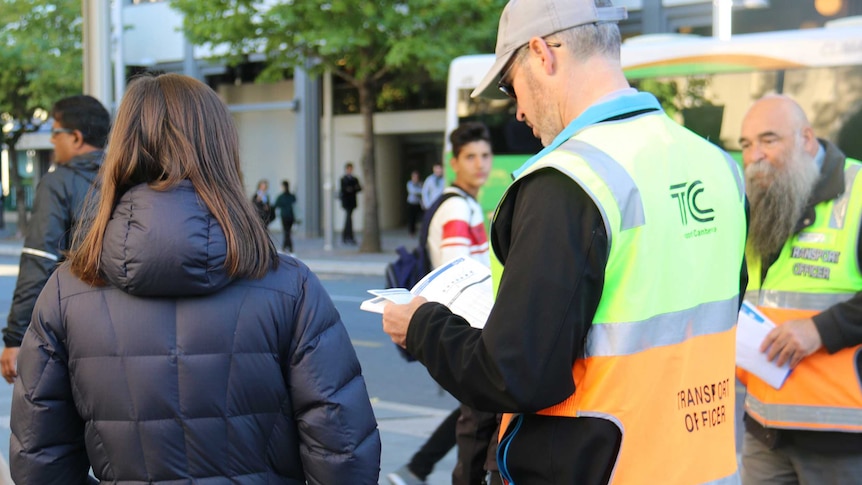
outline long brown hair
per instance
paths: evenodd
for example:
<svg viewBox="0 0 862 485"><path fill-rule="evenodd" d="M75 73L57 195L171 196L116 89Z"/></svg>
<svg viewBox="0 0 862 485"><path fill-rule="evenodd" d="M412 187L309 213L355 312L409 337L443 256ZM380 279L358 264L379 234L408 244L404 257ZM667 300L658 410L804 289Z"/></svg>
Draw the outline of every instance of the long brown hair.
<svg viewBox="0 0 862 485"><path fill-rule="evenodd" d="M114 208L122 195L133 186L145 183L155 190L167 191L185 179L190 180L197 194L221 226L227 240L225 268L229 275L236 277L261 278L278 263L277 253L251 202L244 195L236 128L226 106L212 89L191 77L174 74L146 75L137 78L130 83L121 103L110 135L106 157L101 172L100 200L93 220L70 254L72 272L88 284L103 284L100 268L104 234Z"/></svg>

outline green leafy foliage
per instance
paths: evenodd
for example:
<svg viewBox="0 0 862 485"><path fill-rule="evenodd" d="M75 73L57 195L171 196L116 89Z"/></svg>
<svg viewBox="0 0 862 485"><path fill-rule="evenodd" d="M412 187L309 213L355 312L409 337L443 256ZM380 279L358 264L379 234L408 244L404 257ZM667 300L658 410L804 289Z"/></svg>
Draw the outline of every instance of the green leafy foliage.
<svg viewBox="0 0 862 485"><path fill-rule="evenodd" d="M47 120L52 103L61 98L81 93L83 73L82 64L82 5L80 0L0 0L0 141L14 156L17 143L25 133L36 131ZM17 170L10 170L11 181L14 187L17 201L24 201L24 189L21 177ZM27 225L27 214L25 204L18 203L18 228L20 233L25 233Z"/></svg>
<svg viewBox="0 0 862 485"><path fill-rule="evenodd" d="M313 60L311 74L329 69L335 74L357 85L370 80L378 80L388 73L396 71L425 72L434 80L443 81L452 58L466 54L493 51L498 18L506 0L292 0L278 2L270 0L173 0L171 5L185 15L184 30L192 43L226 49L225 60L236 63L253 54L265 54L269 67L260 75L263 80L281 79L290 68L303 65L307 59Z"/></svg>
<svg viewBox="0 0 862 485"><path fill-rule="evenodd" d="M80 93L82 88L82 21L80 0L0 0L0 114L7 120L12 119L15 127L12 131L0 130L1 139L5 144L14 135L16 141L24 131L39 128L31 122L36 109L49 110L54 101L65 96Z"/></svg>

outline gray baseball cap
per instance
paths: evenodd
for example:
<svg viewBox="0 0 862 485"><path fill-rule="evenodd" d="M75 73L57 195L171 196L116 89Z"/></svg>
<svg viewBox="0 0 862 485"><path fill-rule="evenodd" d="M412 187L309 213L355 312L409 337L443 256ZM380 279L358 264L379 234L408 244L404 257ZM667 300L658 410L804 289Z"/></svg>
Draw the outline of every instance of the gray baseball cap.
<svg viewBox="0 0 862 485"><path fill-rule="evenodd" d="M471 97L505 98L504 94L499 91L497 87L502 71L518 48L526 44L534 37L544 37L557 32L581 25L602 22L616 22L627 18L627 13L624 7L595 7L595 0L510 0L504 9L500 19L495 53L496 59L490 70L471 94Z"/></svg>

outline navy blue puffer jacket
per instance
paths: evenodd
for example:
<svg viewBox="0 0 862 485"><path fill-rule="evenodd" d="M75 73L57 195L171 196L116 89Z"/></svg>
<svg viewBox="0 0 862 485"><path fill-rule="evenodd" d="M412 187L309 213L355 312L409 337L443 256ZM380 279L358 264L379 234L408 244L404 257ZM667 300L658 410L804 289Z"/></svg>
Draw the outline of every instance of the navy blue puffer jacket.
<svg viewBox="0 0 862 485"><path fill-rule="evenodd" d="M339 315L315 275L297 260L282 255L279 267L260 280L230 279L223 270L226 242L223 232L187 181L171 191L157 192L142 184L124 194L106 231L101 267L109 285L94 288L78 280L64 264L52 275L39 298L21 348L12 407L11 467L16 484L86 484L89 466L97 478L107 483L234 484L377 484L381 444L359 363Z"/></svg>

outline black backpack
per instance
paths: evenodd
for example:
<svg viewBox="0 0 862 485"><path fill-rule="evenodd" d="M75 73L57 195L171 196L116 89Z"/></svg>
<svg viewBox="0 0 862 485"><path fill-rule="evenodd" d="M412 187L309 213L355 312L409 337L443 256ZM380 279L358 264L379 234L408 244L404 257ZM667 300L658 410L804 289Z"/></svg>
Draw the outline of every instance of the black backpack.
<svg viewBox="0 0 862 485"><path fill-rule="evenodd" d="M454 192L445 192L433 202L431 206L425 211L419 233L418 245L409 251L403 246L399 246L396 250L398 258L387 265L385 270L386 288L405 288L410 289L432 270L427 248L428 231L431 219L442 203L450 197L462 195Z"/></svg>

